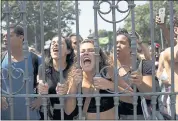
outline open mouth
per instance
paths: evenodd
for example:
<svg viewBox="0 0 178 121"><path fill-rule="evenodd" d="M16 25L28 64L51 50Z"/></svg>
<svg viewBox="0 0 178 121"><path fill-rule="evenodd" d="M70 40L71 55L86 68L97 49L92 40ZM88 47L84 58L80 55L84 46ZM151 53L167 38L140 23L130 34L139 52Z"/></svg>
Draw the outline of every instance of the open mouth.
<svg viewBox="0 0 178 121"><path fill-rule="evenodd" d="M53 52L58 52L58 50L59 49L55 48L54 47Z"/></svg>
<svg viewBox="0 0 178 121"><path fill-rule="evenodd" d="M88 65L91 64L91 59L87 57L85 59L84 57L83 63L84 61L84 65Z"/></svg>
<svg viewBox="0 0 178 121"><path fill-rule="evenodd" d="M7 44L7 42L4 42L5 47Z"/></svg>
<svg viewBox="0 0 178 121"><path fill-rule="evenodd" d="M117 52L117 56L118 54L119 56L120 50L115 51Z"/></svg>

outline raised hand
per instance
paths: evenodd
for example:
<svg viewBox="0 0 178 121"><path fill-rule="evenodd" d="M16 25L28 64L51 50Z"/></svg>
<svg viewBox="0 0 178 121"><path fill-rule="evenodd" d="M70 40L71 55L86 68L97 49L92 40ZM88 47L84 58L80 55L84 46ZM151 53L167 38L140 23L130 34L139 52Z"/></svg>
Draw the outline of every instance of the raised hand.
<svg viewBox="0 0 178 121"><path fill-rule="evenodd" d="M157 15L155 19L155 23L159 25L164 25L166 23L161 23L161 18Z"/></svg>

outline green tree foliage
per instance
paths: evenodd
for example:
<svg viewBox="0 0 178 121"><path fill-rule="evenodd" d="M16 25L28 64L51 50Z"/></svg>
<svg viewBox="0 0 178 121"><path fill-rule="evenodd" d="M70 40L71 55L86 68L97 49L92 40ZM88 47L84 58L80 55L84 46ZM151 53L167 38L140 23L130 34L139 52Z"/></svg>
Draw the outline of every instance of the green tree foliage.
<svg viewBox="0 0 178 121"><path fill-rule="evenodd" d="M135 30L142 36L143 40L143 41L147 42L151 39L150 35L151 37L150 30L150 15L149 2L147 2L147 3L143 5L139 5L135 7ZM169 2L159 1L153 1L153 9L154 19L155 17L158 13L159 12L159 8L165 7L166 9L166 16L165 18L167 27L169 27ZM159 26L157 26L154 22L155 26L155 41L160 43L161 38L160 35L160 30ZM127 31L131 31L132 27L131 24L131 15L125 20L124 27L125 28L129 30ZM174 1L174 8L175 12L177 12L178 14L178 5L176 1Z"/></svg>
<svg viewBox="0 0 178 121"><path fill-rule="evenodd" d="M31 46L32 42L33 44L35 39L35 31L34 31L36 28L36 36L38 44L38 47L42 46L40 44L41 36L40 31L41 27L40 18L40 1L26 1L26 7L27 17L26 15L27 23L27 35L28 41ZM49 40L50 39L55 35L58 33L58 24L57 17L58 19L57 10L57 2L55 1L44 1L43 4L43 13L44 20L43 18L44 30L44 37L45 41ZM61 31L64 35L64 33L68 33L72 31L71 29L71 25L73 25L75 21L75 2L69 1L61 1L62 10L61 21ZM15 7L13 8L15 9L11 10L12 14L11 18L11 22L16 22L20 20L14 18L18 16L18 14L20 6L16 1L11 1L10 3L9 1L10 7L11 7L15 5L19 7ZM6 2L4 1L1 3L3 4ZM4 7L6 6L2 6L4 11ZM80 13L80 10L79 11Z"/></svg>
<svg viewBox="0 0 178 121"><path fill-rule="evenodd" d="M107 30L99 30L98 33L99 37L107 37L108 35L108 34Z"/></svg>

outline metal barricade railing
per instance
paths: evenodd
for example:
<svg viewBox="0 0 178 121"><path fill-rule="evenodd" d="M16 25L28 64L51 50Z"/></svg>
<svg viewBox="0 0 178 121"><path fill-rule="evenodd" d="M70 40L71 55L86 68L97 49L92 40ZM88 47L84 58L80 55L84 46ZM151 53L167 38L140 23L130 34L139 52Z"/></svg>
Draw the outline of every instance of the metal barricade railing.
<svg viewBox="0 0 178 121"><path fill-rule="evenodd" d="M27 114L27 120L31 119L30 118L30 97L41 97L43 100L42 106L44 107L44 119L46 120L48 119L47 114L47 99L51 97L59 97L60 99L61 120L64 120L64 99L67 97L76 97L78 101L79 119L82 119L82 101L83 97L95 97L96 103L96 110L97 112L96 119L100 120L100 100L101 96L106 96L114 98L115 112L115 119L118 120L119 118L118 113L119 115L119 100L120 96L133 96L133 112L134 120L137 120L137 101L139 96L151 96L152 112L152 119L157 120L156 111L157 97L160 95L171 95L171 113L172 119L175 119L175 99L177 92L175 94L174 86L175 88L174 81L175 81L174 74L174 68L171 68L171 92L156 92L155 71L155 66L152 66L152 93L141 93L137 92L136 85L133 85L134 90L134 94L122 94L118 92L118 73L116 49L116 24L124 20L131 14L132 22L131 20L132 26L131 46L132 62L132 71L137 70L137 56L136 58L137 48L135 32L135 18L134 9L135 5L133 0L131 1L126 1L128 4L128 9L125 11L120 10L118 6L119 1L93 1L94 17L94 42L96 61L96 76L101 77L101 74L99 68L99 52L98 29L98 15L105 21L113 25L113 37L114 59L114 80L115 88L114 86L115 92L112 94L101 94L97 91L93 94L88 94L82 95L81 84L77 95L66 95L60 96L56 94L43 95L31 94L29 92L28 61L28 52L27 29L27 22L26 18L27 14L26 7L26 1L21 1L20 12L20 17L22 17L22 23L24 30L24 45L23 47L25 63L25 68L24 72L22 71L24 77L23 78L25 85L21 85L26 87L26 94L19 94L12 91L13 86L12 83L12 75L13 68L12 70L11 53L11 49L12 48L8 47L8 69L9 75L7 76L10 85L8 95L5 90L6 94L1 94L9 99L9 103L11 111L11 119L14 119L14 114L13 97L22 97L26 98ZM44 18L43 3L44 1L40 1L40 10L41 42L42 64L42 72L45 72L44 51L44 24L43 26ZM173 35L174 37L173 24L173 1L169 1L170 15L170 29L171 51L171 67L174 67L174 42ZM80 65L79 32L80 34L79 27L79 14L78 1L75 1L76 28L77 42L77 68L81 68ZM154 43L154 30L153 1L149 1L150 9L150 20L151 36L152 56L152 63L155 63L155 59L154 52L155 54ZM61 1L56 1L58 19L57 20L58 27L59 49L59 57L61 57L61 41L62 43L61 36L62 38L61 29L61 18L62 14L61 7ZM7 34L8 45L10 45L10 8L7 0L5 3L5 11L2 18L6 18ZM110 10L106 12L102 12L100 9L100 5L105 2L110 5ZM116 20L116 12L126 13L126 17L119 19L121 20ZM112 21L106 19L102 16L108 14L111 12L112 14ZM62 69L60 67L60 81L59 83L63 84L64 82ZM42 80L45 80L45 73L42 73ZM61 66L61 59L58 60ZM16 23L19 24L21 20Z"/></svg>

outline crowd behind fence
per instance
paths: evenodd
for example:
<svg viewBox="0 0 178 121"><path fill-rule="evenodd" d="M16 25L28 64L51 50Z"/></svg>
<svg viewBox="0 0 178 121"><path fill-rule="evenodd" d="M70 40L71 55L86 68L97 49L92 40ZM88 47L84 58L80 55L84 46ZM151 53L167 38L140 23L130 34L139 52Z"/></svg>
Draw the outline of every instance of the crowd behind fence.
<svg viewBox="0 0 178 121"><path fill-rule="evenodd" d="M40 32L41 52L29 47L27 39L26 1L21 1L20 14L22 20L12 24L10 23L11 11L8 1L5 1L5 9L4 16L6 23L7 32L3 34L2 40L6 47L1 54L1 119L4 120L55 120L118 120L139 120L143 119L150 120L175 120L178 116L178 95L178 86L176 82L178 78L178 16L173 11L173 1L169 1L170 23L170 29L166 30L171 34L167 37L163 29L163 37L168 38L170 42L170 47L165 48L160 54L160 45L154 42L155 38L154 22L162 27L160 16L153 17L153 1L149 1L150 19L150 38L151 42L150 47L141 40L145 39L138 34L135 30L135 26L134 1L127 1L129 8L125 11L120 10L118 7L119 2L115 1L93 1L94 23L94 33L85 39L80 36L79 23L79 14L78 1L75 1L76 29L76 33L71 33L63 37L61 30L61 19L62 13L60 0L56 2L58 31L51 39L45 47L44 28L44 16L43 3L46 1L40 1ZM113 25L113 46L111 52L106 52L101 49L99 45L98 24L98 17L100 17L105 21ZM116 28L116 24L126 19L131 14L131 20L132 30L130 33L126 28L120 29ZM102 14L108 14L100 10L100 4L107 2L110 6L110 11L112 14L112 21L105 19ZM116 12L127 13L125 17L116 21Z"/></svg>

